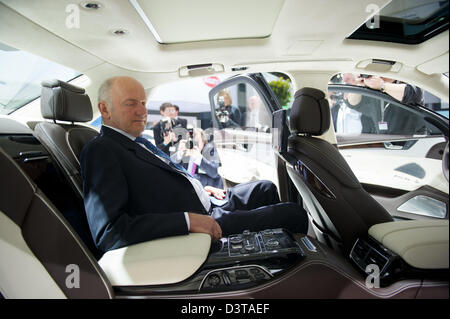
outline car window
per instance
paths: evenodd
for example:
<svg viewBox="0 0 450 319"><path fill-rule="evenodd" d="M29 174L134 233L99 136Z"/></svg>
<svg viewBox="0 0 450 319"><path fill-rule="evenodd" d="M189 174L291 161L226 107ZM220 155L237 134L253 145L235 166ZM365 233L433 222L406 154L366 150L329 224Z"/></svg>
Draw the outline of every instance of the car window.
<svg viewBox="0 0 450 319"><path fill-rule="evenodd" d="M82 74L76 71L25 51L14 48L0 42L0 69L2 70L0 74L0 114L10 114L25 105L39 97L41 93L41 80L58 79L64 81L68 81Z"/></svg>
<svg viewBox="0 0 450 319"><path fill-rule="evenodd" d="M209 92L219 84L234 76L224 74L189 79L164 84L150 89L147 96L148 122L144 135L156 143L155 134L160 134L158 127L167 127L160 124L166 119L160 110L162 104L169 103L178 108L177 118L185 120L187 128L182 133L180 128L173 128L183 140L188 137L189 128L201 129L206 133L208 140L213 141L220 159L219 173L225 182L225 186L232 186L239 183L263 179L270 180L277 184L276 174L273 153L271 146L271 127L272 119L262 96L255 88L247 83L236 83L228 87L214 97L214 110L210 107ZM277 73L268 73L264 76L274 85L283 86L286 81L287 76ZM288 87L289 93L284 103L288 105L291 101L290 81ZM172 156L177 151L178 145L170 150ZM282 88L279 92L280 98L284 93Z"/></svg>
<svg viewBox="0 0 450 319"><path fill-rule="evenodd" d="M399 103L400 102L410 105L420 105L425 107L439 114L449 118L449 104L443 100L429 92L418 87L414 86L409 86L402 96L397 96L389 95L390 92L386 92L389 96L389 97L397 99ZM332 77L329 84L358 85L353 78L361 76L358 74L343 73L345 74L337 74ZM334 96L330 91L329 98L331 94L332 102L336 99L340 98L339 94ZM369 75L362 75L368 77L372 77ZM395 81L395 83L402 83L399 81ZM444 75L448 77L448 73L447 76L444 72ZM365 84L363 87L367 87Z"/></svg>
<svg viewBox="0 0 450 319"><path fill-rule="evenodd" d="M244 83L238 83L218 92L214 97L215 107L215 114L218 125L221 128L239 128L251 130L256 130L268 132L270 130L271 122L271 116L261 96L250 84Z"/></svg>
<svg viewBox="0 0 450 319"><path fill-rule="evenodd" d="M213 125L215 130L220 133L217 142L221 147L219 151L224 160L222 170L223 174L233 183L239 183L262 179L270 180L277 184L275 165L273 151L271 147L272 131L271 133L272 117L269 108L260 92L251 83L244 81L234 82L219 91L212 97L214 112Z"/></svg>
<svg viewBox="0 0 450 319"><path fill-rule="evenodd" d="M389 90L368 86L371 75L347 74L335 75L330 81L328 95L334 129L339 150L363 186L375 195L394 216L413 218L418 215L444 219L447 214L446 203L439 199L448 195L448 183L443 176L442 167L442 157L447 140L441 127L429 119L440 116L425 110L418 105L424 106L433 111L448 112L448 105L420 88L398 81L387 79L383 82L387 88L389 82L393 84ZM441 117L444 122L449 120ZM398 95L396 89L400 90Z"/></svg>
<svg viewBox="0 0 450 319"><path fill-rule="evenodd" d="M442 135L442 132L436 127L426 121L417 110L411 109L400 103L377 96L373 96L372 92L354 90L345 92L341 91L329 91L329 95L330 105L335 132L339 135L352 134L367 134L390 135L397 135L405 137L436 135Z"/></svg>
<svg viewBox="0 0 450 319"><path fill-rule="evenodd" d="M294 94L294 88L292 82L289 77L285 74L276 72L270 73L262 73L264 78L274 93L277 98L280 105L283 109L290 109L292 105Z"/></svg>

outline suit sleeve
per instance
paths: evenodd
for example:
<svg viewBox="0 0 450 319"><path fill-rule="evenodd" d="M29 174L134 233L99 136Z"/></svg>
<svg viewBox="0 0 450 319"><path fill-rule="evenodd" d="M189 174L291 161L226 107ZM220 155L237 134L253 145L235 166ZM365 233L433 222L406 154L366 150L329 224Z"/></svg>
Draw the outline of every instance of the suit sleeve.
<svg viewBox="0 0 450 319"><path fill-rule="evenodd" d="M235 124L236 125L240 127L242 123L241 118L242 116L239 108L234 106L232 108L232 113L230 117L230 121L231 119Z"/></svg>
<svg viewBox="0 0 450 319"><path fill-rule="evenodd" d="M125 246L154 239L163 237L188 234L188 229L183 211L179 212L159 214L152 213L150 200L148 207L148 213L136 212L130 211L128 183L118 158L108 146L101 143L93 145L87 145L81 155L84 201L88 221L95 244L103 252Z"/></svg>
<svg viewBox="0 0 450 319"><path fill-rule="evenodd" d="M155 126L154 124L153 131L155 143L157 145L162 143L163 141L162 133L161 131L160 122L158 122Z"/></svg>

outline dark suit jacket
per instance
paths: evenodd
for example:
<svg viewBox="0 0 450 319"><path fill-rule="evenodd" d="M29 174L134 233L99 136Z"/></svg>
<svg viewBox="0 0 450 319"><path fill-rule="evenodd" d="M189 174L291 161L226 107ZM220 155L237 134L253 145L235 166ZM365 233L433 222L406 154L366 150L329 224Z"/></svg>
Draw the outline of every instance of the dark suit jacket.
<svg viewBox="0 0 450 319"><path fill-rule="evenodd" d="M182 175L138 144L125 136L109 128L103 126L99 135L85 146L81 154L81 167L82 171L84 200L87 217L94 241L98 248L103 252L136 243L162 237L187 234L188 230L184 214L185 211L204 213L204 209L191 183Z"/></svg>

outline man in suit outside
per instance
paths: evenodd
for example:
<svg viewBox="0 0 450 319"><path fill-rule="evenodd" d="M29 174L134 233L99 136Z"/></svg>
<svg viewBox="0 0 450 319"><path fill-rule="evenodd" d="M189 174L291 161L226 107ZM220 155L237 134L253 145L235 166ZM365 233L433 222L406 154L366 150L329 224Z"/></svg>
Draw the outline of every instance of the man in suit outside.
<svg viewBox="0 0 450 319"><path fill-rule="evenodd" d="M193 131L193 136L192 141L186 140L181 140L179 144L178 149L171 157L174 162L179 163L195 178L201 182L203 186L210 186L218 188L223 188L222 178L219 174L218 169L221 164L218 152L213 141L208 141L209 139L204 131L200 128L195 128ZM193 145L188 145L190 141Z"/></svg>
<svg viewBox="0 0 450 319"><path fill-rule="evenodd" d="M156 146L169 155L174 152L177 142L184 137L184 133L186 133L187 125L187 120L178 117L179 107L168 102L164 102L160 107L160 113L162 118L153 128L154 137Z"/></svg>
<svg viewBox="0 0 450 319"><path fill-rule="evenodd" d="M141 242L163 237L187 234L191 232L207 233L214 239L241 232L245 229L255 230L282 227L304 234L307 230L307 219L305 211L295 203L279 203L278 194L270 183L253 183L238 185L226 192L227 203L220 207L211 204L210 194L221 200L225 195L221 189L203 187L200 182L191 176L181 167L171 161L169 157L140 135L144 131L147 119L146 98L143 86L131 77L116 77L107 80L100 88L98 107L101 113L103 122L100 135L89 142L83 149L80 160L82 170L84 199L88 221L94 241L99 249L103 252Z"/></svg>

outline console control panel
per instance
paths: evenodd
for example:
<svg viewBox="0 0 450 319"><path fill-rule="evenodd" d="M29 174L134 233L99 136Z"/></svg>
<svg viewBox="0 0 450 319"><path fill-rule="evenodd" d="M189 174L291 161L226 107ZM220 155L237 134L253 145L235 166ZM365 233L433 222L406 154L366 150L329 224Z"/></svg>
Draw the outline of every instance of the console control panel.
<svg viewBox="0 0 450 319"><path fill-rule="evenodd" d="M280 228L276 229L269 229L258 232L250 232L249 230L245 230L242 234L236 234L228 237L228 252L230 257L244 255L271 255L275 253L290 252L300 252L298 244L290 238L287 232Z"/></svg>
<svg viewBox="0 0 450 319"><path fill-rule="evenodd" d="M240 234L235 234L231 235L226 238L222 238L220 242L213 243L210 255L208 259L208 264L225 263L233 263L269 259L267 258L285 257L288 255L295 255L300 257L305 256L300 246L286 230L278 228L276 229L268 229L257 232L253 232L246 230Z"/></svg>

